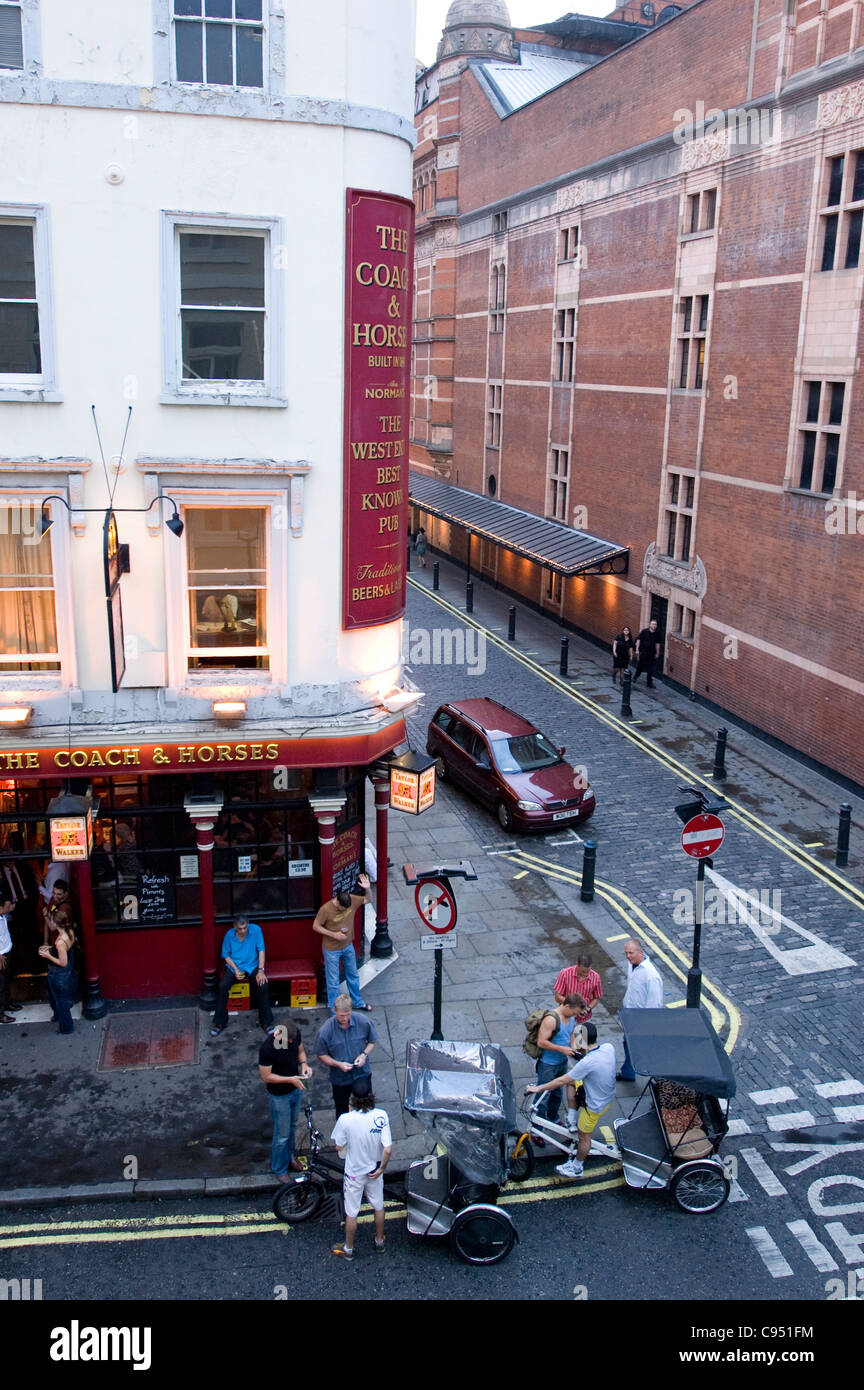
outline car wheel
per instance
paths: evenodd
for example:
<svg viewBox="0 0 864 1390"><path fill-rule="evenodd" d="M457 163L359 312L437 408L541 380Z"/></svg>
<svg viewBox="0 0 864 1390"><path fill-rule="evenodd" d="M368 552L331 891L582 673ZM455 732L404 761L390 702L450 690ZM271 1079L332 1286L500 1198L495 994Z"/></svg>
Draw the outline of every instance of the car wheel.
<svg viewBox="0 0 864 1390"><path fill-rule="evenodd" d="M310 1219L316 1215L322 1206L325 1196L325 1186L317 1179L300 1177L295 1181L281 1186L274 1199L273 1208L275 1215L281 1220L289 1224L296 1224Z"/></svg>
<svg viewBox="0 0 864 1390"><path fill-rule="evenodd" d="M504 830L512 830L513 826L513 818L509 806L502 800L497 803L496 813L499 823Z"/></svg>
<svg viewBox="0 0 864 1390"><path fill-rule="evenodd" d="M679 1208L691 1214L708 1214L718 1209L728 1199L731 1184L721 1166L716 1163L691 1163L674 1174L671 1181L672 1194Z"/></svg>
<svg viewBox="0 0 864 1390"><path fill-rule="evenodd" d="M451 1240L460 1258L469 1264L480 1265L490 1265L500 1262L509 1255L517 1238L515 1228L507 1215L493 1206L478 1205L466 1209L458 1215L451 1229Z"/></svg>
<svg viewBox="0 0 864 1390"><path fill-rule="evenodd" d="M436 760L436 775L437 779L443 782L450 780L450 774L448 766L444 758L439 756Z"/></svg>

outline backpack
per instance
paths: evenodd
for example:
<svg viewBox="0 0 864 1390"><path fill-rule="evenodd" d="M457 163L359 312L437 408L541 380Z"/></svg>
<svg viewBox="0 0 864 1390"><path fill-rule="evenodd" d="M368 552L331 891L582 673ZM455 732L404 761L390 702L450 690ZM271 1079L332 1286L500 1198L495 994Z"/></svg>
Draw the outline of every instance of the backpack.
<svg viewBox="0 0 864 1390"><path fill-rule="evenodd" d="M543 1021L546 1017L551 1015L555 1017L556 1021L560 1022L556 1010L541 1006L532 1010L524 1020L524 1025L526 1029L526 1035L523 1045L523 1050L530 1058L537 1060L541 1056L542 1050L538 1043L538 1034Z"/></svg>

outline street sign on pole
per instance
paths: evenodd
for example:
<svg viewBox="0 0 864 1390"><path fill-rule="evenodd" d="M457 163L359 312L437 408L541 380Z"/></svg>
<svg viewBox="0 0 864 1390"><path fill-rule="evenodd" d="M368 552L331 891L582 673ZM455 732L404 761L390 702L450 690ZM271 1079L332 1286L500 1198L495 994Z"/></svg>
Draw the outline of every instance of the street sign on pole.
<svg viewBox="0 0 864 1390"><path fill-rule="evenodd" d="M421 950L434 950L433 1021L432 1041L443 1041L442 1022L442 949L456 947L456 937L447 935L456 926L457 914L455 896L449 880L454 877L474 881L478 877L468 860L445 863L403 864L405 884L415 886L415 905L423 925L436 934L431 937L421 937Z"/></svg>
<svg viewBox="0 0 864 1390"><path fill-rule="evenodd" d="M708 812L695 816L684 825L681 835L681 845L685 852L692 857L703 860L714 854L722 845L725 835L725 829L722 821L715 815Z"/></svg>
<svg viewBox="0 0 864 1390"><path fill-rule="evenodd" d="M443 935L455 928L457 917L456 903L449 881L443 878L431 878L420 881L415 888L415 904L423 925L437 934Z"/></svg>
<svg viewBox="0 0 864 1390"><path fill-rule="evenodd" d="M438 935L434 936L421 936L420 940L421 950L433 950L452 949L456 947L458 943L458 939L457 934L453 933L445 936Z"/></svg>

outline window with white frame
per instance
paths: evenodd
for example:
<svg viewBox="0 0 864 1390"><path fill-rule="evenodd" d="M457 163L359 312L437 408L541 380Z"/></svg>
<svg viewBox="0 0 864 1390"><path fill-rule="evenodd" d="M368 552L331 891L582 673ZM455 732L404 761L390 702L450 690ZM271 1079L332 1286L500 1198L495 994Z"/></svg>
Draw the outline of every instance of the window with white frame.
<svg viewBox="0 0 864 1390"><path fill-rule="evenodd" d="M231 404L242 404L244 397L258 403L285 404L279 395L281 372L281 295L271 292L271 251L277 219L226 220L214 225L203 218L187 219L170 213L166 241L165 368L168 399L225 400L228 392Z"/></svg>
<svg viewBox="0 0 864 1390"><path fill-rule="evenodd" d="M716 188L711 188L689 195L686 200L684 223L682 231L682 235L688 235L703 231L714 229L716 216L716 202L717 192Z"/></svg>
<svg viewBox="0 0 864 1390"><path fill-rule="evenodd" d="M36 271L35 224L31 221L14 221L2 219L0 223L0 377L16 377L34 382L42 378L42 363Z"/></svg>
<svg viewBox="0 0 864 1390"><path fill-rule="evenodd" d="M263 0L173 0L175 72L178 81L199 84L256 88L264 87L264 23Z"/></svg>
<svg viewBox="0 0 864 1390"><path fill-rule="evenodd" d="M0 69L22 69L24 65L21 0L0 0Z"/></svg>
<svg viewBox="0 0 864 1390"><path fill-rule="evenodd" d="M40 536L41 505L9 497L0 497L0 675L21 672L60 671L60 666L51 532Z"/></svg>
<svg viewBox="0 0 864 1390"><path fill-rule="evenodd" d="M183 514L186 551L188 628L187 635L187 655L189 671L217 668L270 670L268 615L269 573L267 546L268 511L267 507L186 507Z"/></svg>

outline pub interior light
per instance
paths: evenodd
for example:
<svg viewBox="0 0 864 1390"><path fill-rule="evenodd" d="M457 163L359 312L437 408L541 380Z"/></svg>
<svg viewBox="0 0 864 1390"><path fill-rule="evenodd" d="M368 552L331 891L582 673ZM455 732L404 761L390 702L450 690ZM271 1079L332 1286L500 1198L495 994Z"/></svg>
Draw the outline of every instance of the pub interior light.
<svg viewBox="0 0 864 1390"><path fill-rule="evenodd" d="M239 719L245 717L247 707L245 701L235 700L223 700L212 703L212 712L215 717L226 719Z"/></svg>
<svg viewBox="0 0 864 1390"><path fill-rule="evenodd" d="M0 725L11 726L23 726L29 722L33 712L32 707L28 706L8 706L0 708Z"/></svg>

